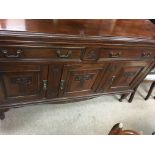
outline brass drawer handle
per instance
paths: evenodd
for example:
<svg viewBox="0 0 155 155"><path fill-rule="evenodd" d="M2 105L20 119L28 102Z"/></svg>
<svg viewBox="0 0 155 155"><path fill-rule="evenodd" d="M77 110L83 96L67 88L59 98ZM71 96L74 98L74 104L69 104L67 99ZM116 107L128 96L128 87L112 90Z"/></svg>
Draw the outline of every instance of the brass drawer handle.
<svg viewBox="0 0 155 155"><path fill-rule="evenodd" d="M151 56L152 54L152 52L143 52L142 55L142 57L147 58Z"/></svg>
<svg viewBox="0 0 155 155"><path fill-rule="evenodd" d="M110 52L109 56L112 58L117 58L121 56L121 52Z"/></svg>
<svg viewBox="0 0 155 155"><path fill-rule="evenodd" d="M61 58L69 58L72 53L72 51L70 50L66 53L68 54L61 54L61 50L57 50L56 52L58 57Z"/></svg>
<svg viewBox="0 0 155 155"><path fill-rule="evenodd" d="M9 52L7 50L3 50L1 51L4 55L6 58L20 58L21 57L22 49L21 51L20 49L16 51L16 55L9 55Z"/></svg>

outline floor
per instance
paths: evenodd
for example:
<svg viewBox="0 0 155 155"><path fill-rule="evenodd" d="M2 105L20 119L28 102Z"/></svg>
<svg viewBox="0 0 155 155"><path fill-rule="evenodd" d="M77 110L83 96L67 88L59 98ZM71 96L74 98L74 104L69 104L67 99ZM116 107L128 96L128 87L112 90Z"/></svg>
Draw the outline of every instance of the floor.
<svg viewBox="0 0 155 155"><path fill-rule="evenodd" d="M155 116L154 118L155 110L155 100L151 96L149 100L145 101L144 99L151 83L143 83L138 89L135 98L132 103L128 103L126 99L122 102L118 102L118 96L104 96L95 98L90 100L73 103L52 105L47 104L43 105L31 106L15 109L6 112L6 117L4 121L0 121L0 134L33 134L41 135L42 134L47 134L62 135L60 134L79 135L84 134L106 135L114 124L120 122L124 124L124 129L132 129L138 131L143 131L143 134L152 134L153 131L155 131Z"/></svg>

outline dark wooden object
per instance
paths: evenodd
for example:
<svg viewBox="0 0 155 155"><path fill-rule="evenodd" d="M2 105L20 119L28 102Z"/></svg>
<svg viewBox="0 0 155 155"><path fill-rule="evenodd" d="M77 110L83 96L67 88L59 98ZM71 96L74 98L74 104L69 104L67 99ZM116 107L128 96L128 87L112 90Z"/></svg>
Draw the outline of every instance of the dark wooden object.
<svg viewBox="0 0 155 155"><path fill-rule="evenodd" d="M109 135L139 135L141 134L137 132L132 130L123 130L123 124L122 123L118 123L114 125L109 133Z"/></svg>
<svg viewBox="0 0 155 155"><path fill-rule="evenodd" d="M5 117L5 112L6 112L10 109L0 109L0 118L2 121Z"/></svg>
<svg viewBox="0 0 155 155"><path fill-rule="evenodd" d="M152 92L155 85L155 81L153 81L148 92L147 97L146 95L145 100L147 100L150 96ZM130 102L132 102L136 92L139 86L138 84L137 88L136 86L133 92L132 92L129 98L128 102L132 103ZM152 74L152 73L148 73L151 74ZM155 73L153 73L153 74L154 74ZM151 79L151 81L152 81L152 80ZM155 100L155 97L154 98Z"/></svg>
<svg viewBox="0 0 155 155"><path fill-rule="evenodd" d="M138 88L138 87L139 86L135 87L133 92L131 94L128 101L130 104L132 102L136 92Z"/></svg>
<svg viewBox="0 0 155 155"><path fill-rule="evenodd" d="M126 98L130 93L134 92L138 85L142 82L145 77L155 65L155 39L155 25L148 20L23 20L4 20L0 20L0 111L1 119L3 119L5 109L20 107L31 104L50 103L63 103L87 99L106 94L121 94L120 102L121 101Z"/></svg>
<svg viewBox="0 0 155 155"><path fill-rule="evenodd" d="M153 81L147 95L145 98L146 101L150 96L152 92L155 85L155 81ZM154 98L155 98L155 97L154 96Z"/></svg>

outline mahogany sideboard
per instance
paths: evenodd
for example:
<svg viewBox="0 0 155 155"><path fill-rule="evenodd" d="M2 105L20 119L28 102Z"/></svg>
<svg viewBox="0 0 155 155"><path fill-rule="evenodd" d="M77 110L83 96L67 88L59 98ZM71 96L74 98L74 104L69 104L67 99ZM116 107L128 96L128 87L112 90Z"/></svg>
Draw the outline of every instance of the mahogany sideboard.
<svg viewBox="0 0 155 155"><path fill-rule="evenodd" d="M63 103L87 99L106 94L120 94L121 96L120 101L127 97L142 82L145 77L155 65L155 25L149 20L102 20L104 19L97 20L59 20L56 19L52 20L26 20L22 19L18 20L8 19L4 20L0 20L0 119L4 119L4 113L11 108L16 108L31 104L50 103Z"/></svg>

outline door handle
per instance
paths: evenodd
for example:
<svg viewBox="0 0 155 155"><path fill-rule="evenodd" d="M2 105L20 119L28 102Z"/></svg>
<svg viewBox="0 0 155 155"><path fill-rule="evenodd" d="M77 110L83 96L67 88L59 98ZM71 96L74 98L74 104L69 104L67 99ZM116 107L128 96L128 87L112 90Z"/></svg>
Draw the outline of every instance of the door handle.
<svg viewBox="0 0 155 155"><path fill-rule="evenodd" d="M47 80L43 80L43 91L46 91L48 87L48 81Z"/></svg>
<svg viewBox="0 0 155 155"><path fill-rule="evenodd" d="M63 90L64 88L65 80L61 80L60 85L60 89Z"/></svg>
<svg viewBox="0 0 155 155"><path fill-rule="evenodd" d="M117 76L112 76L110 83L110 86L112 84L116 77Z"/></svg>

